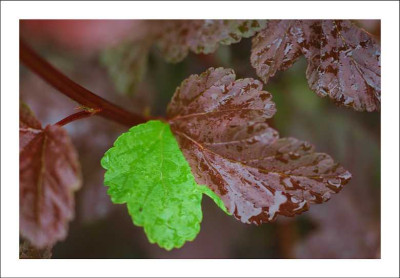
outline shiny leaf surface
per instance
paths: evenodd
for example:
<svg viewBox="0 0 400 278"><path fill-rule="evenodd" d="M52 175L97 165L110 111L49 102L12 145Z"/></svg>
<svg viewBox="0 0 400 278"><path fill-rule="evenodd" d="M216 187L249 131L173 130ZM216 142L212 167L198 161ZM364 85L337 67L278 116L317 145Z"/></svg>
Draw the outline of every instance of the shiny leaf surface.
<svg viewBox="0 0 400 278"><path fill-rule="evenodd" d="M243 222L258 224L274 220L278 214L292 216L307 210L310 203L320 203L329 199L331 194L338 192L351 177L350 173L333 161L329 155L315 152L311 145L293 138L279 138L278 132L268 125L268 121L274 114L276 110L270 94L262 89L262 83L250 78L235 80L233 69L211 68L200 75L193 75L186 79L176 91L167 111L172 130L194 174L197 183L209 186L222 199L230 213Z"/></svg>
<svg viewBox="0 0 400 278"><path fill-rule="evenodd" d="M320 96L328 96L338 104L352 108L357 111L375 111L380 109L380 45L366 32L353 25L350 21L342 20L283 20L279 21L269 21L267 27L260 32L253 40L251 62L260 77L266 83L269 77L274 76L277 70L285 70L291 66L302 53L308 61L308 66L306 74L310 88Z"/></svg>
<svg viewBox="0 0 400 278"><path fill-rule="evenodd" d="M19 130L20 138L20 232L22 236L30 241L32 245L38 248L50 247L67 236L68 222L74 217L74 201L73 192L81 186L81 174L77 154L66 132L62 127L49 125L43 129L38 121L26 105L20 104L20 126Z"/></svg>
<svg viewBox="0 0 400 278"><path fill-rule="evenodd" d="M111 149L107 151L101 162L106 171L104 183L109 187L108 192L113 202L119 204L126 203L134 224L143 227L150 242L155 243L168 250L181 247L185 242L193 240L199 232L202 218L201 203L203 193L212 198L221 209L226 210L220 198L206 187L197 185L193 176L191 170L167 124L159 121L152 121L132 128L118 138Z"/></svg>
<svg viewBox="0 0 400 278"><path fill-rule="evenodd" d="M170 62L176 63L182 61L187 55L190 50L197 54L201 53L206 54L214 52L220 43L226 45L239 42L243 38L247 38L252 36L264 27L266 21L260 20L176 20L174 21L165 21L158 23L165 26L157 43L160 50L164 57Z"/></svg>

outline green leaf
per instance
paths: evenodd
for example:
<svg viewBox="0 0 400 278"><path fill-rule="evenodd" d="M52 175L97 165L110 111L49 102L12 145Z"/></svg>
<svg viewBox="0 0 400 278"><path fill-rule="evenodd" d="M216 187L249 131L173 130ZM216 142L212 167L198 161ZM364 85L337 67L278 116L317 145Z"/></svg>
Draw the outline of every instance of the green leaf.
<svg viewBox="0 0 400 278"><path fill-rule="evenodd" d="M208 195L222 210L227 211L221 199L206 186L201 186L196 183L188 163L184 157L168 124L160 121L150 121L134 127L119 137L112 148L106 152L101 162L102 166L107 170L105 176L105 184L109 187L108 192L113 202L120 204L126 203L134 224L143 227L150 242L155 243L168 250L181 247L185 242L193 240L199 232L202 218L201 204L202 194Z"/></svg>
<svg viewBox="0 0 400 278"><path fill-rule="evenodd" d="M198 188L199 192L204 194L206 195L214 201L217 206L227 214L230 215L230 214L225 206L223 202L218 195L217 195L208 187L204 185L200 185L202 186L198 186Z"/></svg>

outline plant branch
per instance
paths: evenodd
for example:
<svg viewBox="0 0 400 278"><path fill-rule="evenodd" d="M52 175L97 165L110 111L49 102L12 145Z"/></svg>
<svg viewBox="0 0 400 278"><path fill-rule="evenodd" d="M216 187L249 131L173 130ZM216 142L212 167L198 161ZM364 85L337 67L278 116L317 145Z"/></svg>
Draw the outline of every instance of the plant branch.
<svg viewBox="0 0 400 278"><path fill-rule="evenodd" d="M54 125L56 125L63 126L74 121L92 116L102 111L100 110L91 110L93 111L88 110L84 110L73 114L61 120Z"/></svg>
<svg viewBox="0 0 400 278"><path fill-rule="evenodd" d="M21 40L20 41L20 58L21 62L51 85L62 93L84 106L99 111L98 114L101 116L128 126L133 126L145 122L150 119L143 116L131 113L98 96L70 79L55 68L41 57L32 49Z"/></svg>

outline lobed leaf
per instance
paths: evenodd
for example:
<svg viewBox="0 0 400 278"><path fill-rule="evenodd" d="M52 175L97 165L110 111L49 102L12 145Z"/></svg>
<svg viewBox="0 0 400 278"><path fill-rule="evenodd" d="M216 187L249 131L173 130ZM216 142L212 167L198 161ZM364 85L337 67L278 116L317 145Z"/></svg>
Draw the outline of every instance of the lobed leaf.
<svg viewBox="0 0 400 278"><path fill-rule="evenodd" d="M201 53L206 54L214 52L220 44L228 45L239 42L243 37L246 38L253 36L258 31L262 29L265 25L265 21L261 20L174 20L172 21L163 21L164 28L157 42L159 48L167 61L175 63L182 61L187 55L190 50L197 54Z"/></svg>
<svg viewBox="0 0 400 278"><path fill-rule="evenodd" d="M235 74L232 69L211 68L200 75L193 75L186 79L176 91L167 111L171 128L193 172L197 183L206 185L220 197L230 213L243 222L258 224L274 220L278 214L292 216L307 210L310 203L320 203L329 199L331 194L338 192L351 177L350 173L333 161L329 155L315 152L311 144L292 138L279 138L278 132L268 125L268 121L276 111L271 95L262 89L262 83L250 78L235 80Z"/></svg>
<svg viewBox="0 0 400 278"><path fill-rule="evenodd" d="M302 53L308 61L308 66L306 74L310 88L320 96L328 96L338 104L353 108L357 111L374 111L380 109L380 47L369 34L353 25L350 21L342 20L283 20L279 21L268 21L267 27L260 32L253 39L251 58L251 63L262 80L267 83L269 77L274 76L277 70L286 70L296 61Z"/></svg>
<svg viewBox="0 0 400 278"><path fill-rule="evenodd" d="M213 199L222 209L226 210L218 196L203 186L197 185L191 172L190 168L181 151L172 133L168 124L157 121L151 121L134 127L119 137L112 148L108 150L101 161L102 166L107 170L104 183L109 187L108 193L114 203L122 204L126 203L134 224L143 227L150 242L155 243L168 250L181 247L185 242L193 240L199 232L202 218L201 203L203 193Z"/></svg>
<svg viewBox="0 0 400 278"><path fill-rule="evenodd" d="M26 105L20 104L20 126L19 130L20 138L20 232L22 236L30 241L35 247L40 249L54 245L58 241L64 239L67 233L68 223L74 217L74 203L73 192L81 186L81 174L77 154L66 132L62 127L49 125L43 129L40 123Z"/></svg>
<svg viewBox="0 0 400 278"><path fill-rule="evenodd" d="M214 52L218 48L219 44L227 45L238 42L243 38L251 37L265 26L266 20L161 20L149 21L145 26L147 30L146 35L141 41L131 42L126 42L103 51L100 58L101 62L108 72L115 85L118 92L125 94L132 94L137 86L142 80L147 69L148 55L150 50L151 44L156 43L166 61L176 63L181 61L188 55L189 49L197 54L208 54Z"/></svg>

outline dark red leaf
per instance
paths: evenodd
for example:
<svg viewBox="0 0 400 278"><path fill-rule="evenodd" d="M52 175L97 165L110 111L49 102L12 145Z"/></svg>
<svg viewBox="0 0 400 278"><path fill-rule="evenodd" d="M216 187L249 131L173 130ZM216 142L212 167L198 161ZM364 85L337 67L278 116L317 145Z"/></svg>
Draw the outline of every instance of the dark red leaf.
<svg viewBox="0 0 400 278"><path fill-rule="evenodd" d="M186 79L177 90L168 108L168 115L171 128L177 139L183 152L191 167L197 183L208 185L224 202L230 212L238 219L245 223L259 223L273 221L278 214L292 216L308 209L309 203L320 203L329 199L331 193L337 193L351 177L350 173L336 163L327 154L316 153L311 145L293 138L279 138L278 132L268 126L268 119L272 117L276 110L270 94L262 89L262 83L251 78L235 80L234 70L220 68L216 69L212 68L200 75L193 75Z"/></svg>
<svg viewBox="0 0 400 278"><path fill-rule="evenodd" d="M302 53L300 43L304 42L304 36L299 21L291 20L280 20L282 21L272 20L267 22L267 27L260 32L253 38L252 45L251 61L252 65L256 70L259 77L267 84L269 77L274 76L277 70L287 70L299 57Z"/></svg>
<svg viewBox="0 0 400 278"><path fill-rule="evenodd" d="M214 52L217 48L219 44L223 44L227 45L239 42L243 37L246 38L250 37L263 28L265 24L265 20L170 20L164 21L156 22L161 33L157 43L164 57L170 62L179 62L185 58L190 50L198 54L200 53L207 54Z"/></svg>
<svg viewBox="0 0 400 278"><path fill-rule="evenodd" d="M280 21L269 21L267 27L254 38L251 57L251 62L257 73L265 82L279 70L285 70L291 66L302 53L308 60L307 77L310 88L320 96L329 96L337 103L354 109L358 111L374 111L380 109L380 47L368 33L353 25L350 21L336 20L284 20Z"/></svg>
<svg viewBox="0 0 400 278"><path fill-rule="evenodd" d="M49 125L43 129L28 107L22 104L20 108L20 227L20 234L30 241L32 245L39 249L51 246L57 241L64 239L67 233L68 223L74 216L74 203L73 192L81 186L81 174L77 154L66 132L62 127Z"/></svg>

